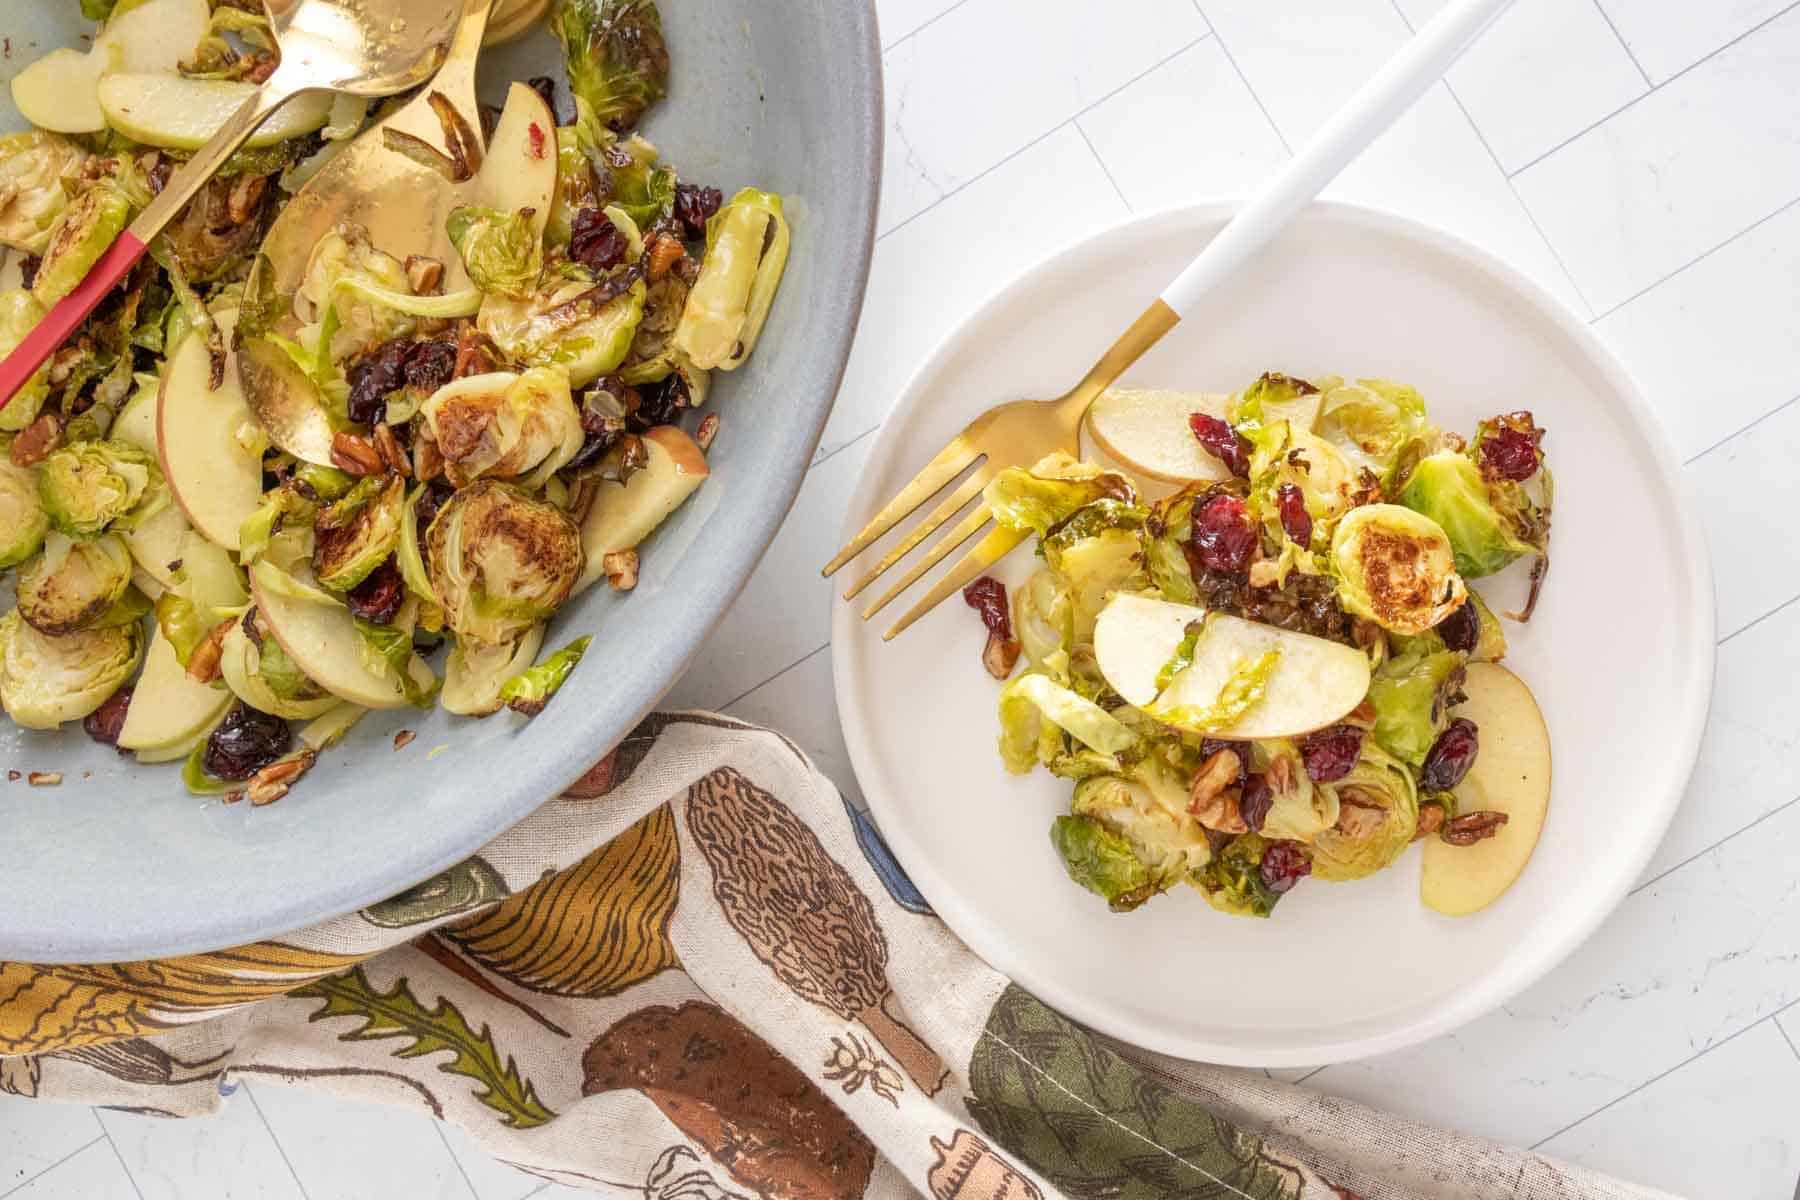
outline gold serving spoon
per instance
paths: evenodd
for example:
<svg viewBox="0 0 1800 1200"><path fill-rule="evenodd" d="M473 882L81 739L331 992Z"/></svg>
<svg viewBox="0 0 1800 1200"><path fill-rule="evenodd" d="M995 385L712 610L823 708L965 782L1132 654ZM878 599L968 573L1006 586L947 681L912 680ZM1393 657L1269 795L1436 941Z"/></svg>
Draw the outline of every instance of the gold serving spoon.
<svg viewBox="0 0 1800 1200"><path fill-rule="evenodd" d="M0 407L5 404L132 268L149 244L267 119L289 101L305 93L325 90L372 98L391 96L430 80L444 62L461 7L459 0L264 0L270 26L280 52L279 67L188 162L172 174L156 197L113 243L70 294L62 298L0 365Z"/></svg>

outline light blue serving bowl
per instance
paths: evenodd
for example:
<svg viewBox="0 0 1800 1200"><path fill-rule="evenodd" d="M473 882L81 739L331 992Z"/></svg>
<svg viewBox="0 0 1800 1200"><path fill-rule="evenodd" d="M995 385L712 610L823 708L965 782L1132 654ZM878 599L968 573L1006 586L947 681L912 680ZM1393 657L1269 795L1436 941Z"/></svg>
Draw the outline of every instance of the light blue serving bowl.
<svg viewBox="0 0 1800 1200"><path fill-rule="evenodd" d="M546 645L594 633L586 658L551 707L529 723L507 712L479 721L413 711L370 715L281 802L261 809L189 796L176 765L139 766L70 725L51 735L0 724L0 759L9 770L63 772L59 788L0 782L0 845L7 861L0 887L0 960L100 962L202 951L284 933L387 897L459 861L577 778L646 714L676 681L763 554L797 492L840 383L864 295L879 192L882 126L879 46L871 0L660 0L673 62L670 94L645 129L685 178L730 192L747 183L783 193L794 242L782 289L752 361L740 372L716 375L710 403L721 424L709 456L713 477L644 547L640 584L629 594L591 588L555 620ZM74 2L5 5L0 83L53 46L75 44L89 29ZM483 57L483 94L497 101L509 80L563 73L557 44L541 31ZM22 125L0 88L0 130ZM396 752L394 734L414 729L415 740Z"/></svg>

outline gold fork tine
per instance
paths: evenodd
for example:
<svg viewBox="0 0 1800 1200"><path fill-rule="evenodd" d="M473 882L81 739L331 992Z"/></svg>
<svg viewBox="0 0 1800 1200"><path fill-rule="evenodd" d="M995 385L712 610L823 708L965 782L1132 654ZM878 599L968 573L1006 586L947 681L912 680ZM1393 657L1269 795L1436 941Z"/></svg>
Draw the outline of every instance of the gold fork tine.
<svg viewBox="0 0 1800 1200"><path fill-rule="evenodd" d="M906 537L842 595L845 600L853 599L909 553L929 535L962 510L970 501L976 497L994 472L984 466L961 485L936 509L909 532Z"/></svg>
<svg viewBox="0 0 1800 1200"><path fill-rule="evenodd" d="M960 433L898 493L823 569L822 574L828 578L904 518L932 497L956 476L981 457L983 452Z"/></svg>
<svg viewBox="0 0 1800 1200"><path fill-rule="evenodd" d="M882 635L884 642L892 640L940 602L968 584L1024 541L1028 533L996 526L965 556L915 605Z"/></svg>
<svg viewBox="0 0 1800 1200"><path fill-rule="evenodd" d="M872 617L955 549L979 532L991 519L991 512L984 502L976 508L961 522L947 533L898 581L876 601L863 610L862 617L865 621Z"/></svg>

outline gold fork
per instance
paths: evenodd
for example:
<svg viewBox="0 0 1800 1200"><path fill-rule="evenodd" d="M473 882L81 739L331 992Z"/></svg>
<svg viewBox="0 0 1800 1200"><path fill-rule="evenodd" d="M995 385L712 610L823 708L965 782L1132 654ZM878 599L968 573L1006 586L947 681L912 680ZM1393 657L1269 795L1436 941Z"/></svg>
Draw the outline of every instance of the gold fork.
<svg viewBox="0 0 1800 1200"><path fill-rule="evenodd" d="M831 576L974 466L974 471L843 594L851 601L970 505L1002 469L1030 465L1054 451L1078 452L1080 424L1093 401L1190 311L1200 299L1277 234L1352 159L1416 100L1512 0L1457 0L1445 7L1366 83L1299 153L1256 193L1068 393L1052 401L1017 400L988 410L963 429L882 508L822 570ZM882 636L890 641L938 604L992 566L1024 540L1027 534L997 524ZM860 616L871 618L992 521L993 513L980 501Z"/></svg>

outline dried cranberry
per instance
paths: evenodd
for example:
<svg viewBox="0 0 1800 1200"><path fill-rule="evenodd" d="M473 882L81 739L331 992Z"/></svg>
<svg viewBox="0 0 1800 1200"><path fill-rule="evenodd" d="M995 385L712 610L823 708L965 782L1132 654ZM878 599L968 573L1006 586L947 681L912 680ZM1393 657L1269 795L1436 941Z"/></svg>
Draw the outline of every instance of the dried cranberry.
<svg viewBox="0 0 1800 1200"><path fill-rule="evenodd" d="M718 212L724 200L720 189L683 183L678 183L675 190L674 213L681 223L686 236L690 241L705 238L707 221Z"/></svg>
<svg viewBox="0 0 1800 1200"><path fill-rule="evenodd" d="M349 418L353 421L372 425L384 419L387 396L406 385L406 365L413 343L404 339L394 339L380 345L352 366L349 372L350 393L347 404Z"/></svg>
<svg viewBox="0 0 1800 1200"><path fill-rule="evenodd" d="M28 254L23 256L20 261L20 272L21 286L28 289L33 287L38 273L42 265L42 257L37 255Z"/></svg>
<svg viewBox="0 0 1800 1200"><path fill-rule="evenodd" d="M127 686L117 691L97 709L83 720L83 728L92 739L105 745L115 745L122 729L133 693L133 687Z"/></svg>
<svg viewBox="0 0 1800 1200"><path fill-rule="evenodd" d="M978 612L990 633L1001 640L1009 642L1013 640L1012 622L1005 584L990 576L984 576L972 582L963 589L963 596L967 604Z"/></svg>
<svg viewBox="0 0 1800 1200"><path fill-rule="evenodd" d="M1258 535L1249 522L1245 502L1238 497L1220 494L1208 500L1193 512L1191 541L1200 564L1208 570L1234 572L1246 571L1258 546Z"/></svg>
<svg viewBox="0 0 1800 1200"><path fill-rule="evenodd" d="M1263 882L1270 890L1278 894L1287 892L1301 879L1309 875L1313 869L1309 855L1299 844L1289 841L1276 841L1265 849L1259 868Z"/></svg>
<svg viewBox="0 0 1800 1200"><path fill-rule="evenodd" d="M1227 466L1236 477L1247 478L1249 473L1249 444L1225 420L1208 414L1196 412L1189 416L1190 429L1203 447Z"/></svg>
<svg viewBox="0 0 1800 1200"><path fill-rule="evenodd" d="M443 505L454 493L455 489L442 479L433 479L427 486L425 491L419 498L416 514L420 539L424 540L425 532Z"/></svg>
<svg viewBox="0 0 1800 1200"><path fill-rule="evenodd" d="M239 703L235 705L209 737L203 757L203 766L212 777L227 780L245 780L286 753L292 742L291 729L285 720Z"/></svg>
<svg viewBox="0 0 1800 1200"><path fill-rule="evenodd" d="M346 595L347 603L352 615L383 626L391 623L404 599L403 581L394 559L391 555L386 561Z"/></svg>
<svg viewBox="0 0 1800 1200"><path fill-rule="evenodd" d="M1291 483L1283 483L1275 491L1280 520L1283 530L1292 541L1304 548L1310 546L1313 527L1313 520L1305 505L1304 495L1298 486Z"/></svg>
<svg viewBox="0 0 1800 1200"><path fill-rule="evenodd" d="M656 426L674 423L683 409L691 407L691 393L686 379L680 371L673 371L661 381L645 385L637 390L638 402L628 415L628 428L635 432L642 432Z"/></svg>
<svg viewBox="0 0 1800 1200"><path fill-rule="evenodd" d="M408 353L404 370L406 387L425 393L434 392L450 382L454 377L458 354L457 342L448 339L414 342Z"/></svg>
<svg viewBox="0 0 1800 1200"><path fill-rule="evenodd" d="M1473 652L1479 642L1480 628L1480 618L1473 601L1465 601L1438 624L1435 629L1447 649L1466 653Z"/></svg>
<svg viewBox="0 0 1800 1200"><path fill-rule="evenodd" d="M1355 726L1337 725L1315 732L1302 739L1300 749L1308 776L1315 782L1322 783L1334 782L1345 777L1358 761L1365 735L1363 730Z"/></svg>
<svg viewBox="0 0 1800 1200"><path fill-rule="evenodd" d="M1521 410L1500 416L1483 424L1479 447L1482 471L1490 477L1521 483L1535 474L1541 464L1539 445L1543 435L1529 411Z"/></svg>
<svg viewBox="0 0 1800 1200"><path fill-rule="evenodd" d="M1475 723L1465 718L1454 719L1433 744L1419 772L1419 786L1422 791L1446 791L1455 787L1466 776L1476 759L1479 746L1478 730Z"/></svg>
<svg viewBox="0 0 1800 1200"><path fill-rule="evenodd" d="M571 225L570 258L598 274L611 269L624 261L628 247L625 237L602 210L594 208L583 208L574 213Z"/></svg>
<svg viewBox="0 0 1800 1200"><path fill-rule="evenodd" d="M1243 782L1239 802L1240 815L1250 830L1260 832L1273 803L1273 789L1265 773L1255 773L1247 776Z"/></svg>

